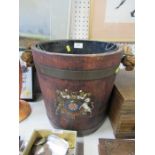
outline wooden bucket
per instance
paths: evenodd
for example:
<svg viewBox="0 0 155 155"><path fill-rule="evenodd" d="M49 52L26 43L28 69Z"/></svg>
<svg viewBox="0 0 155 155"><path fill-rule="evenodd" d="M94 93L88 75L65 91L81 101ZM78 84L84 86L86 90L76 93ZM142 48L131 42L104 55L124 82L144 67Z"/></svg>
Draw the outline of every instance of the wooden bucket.
<svg viewBox="0 0 155 155"><path fill-rule="evenodd" d="M71 40L60 40L48 42L39 43L32 47L33 57L41 89L45 104L48 117L54 127L78 131L78 135L84 135L89 134L97 130L104 120L107 112L108 100L110 96L117 71L122 57L122 53L118 46L112 43L95 41Z"/></svg>

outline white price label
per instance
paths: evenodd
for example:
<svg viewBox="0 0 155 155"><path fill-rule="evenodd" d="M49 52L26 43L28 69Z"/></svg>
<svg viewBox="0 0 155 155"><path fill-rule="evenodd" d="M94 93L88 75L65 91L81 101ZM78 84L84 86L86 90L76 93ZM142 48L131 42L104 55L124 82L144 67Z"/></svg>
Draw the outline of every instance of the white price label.
<svg viewBox="0 0 155 155"><path fill-rule="evenodd" d="M74 43L74 48L77 48L82 49L83 47L83 43Z"/></svg>

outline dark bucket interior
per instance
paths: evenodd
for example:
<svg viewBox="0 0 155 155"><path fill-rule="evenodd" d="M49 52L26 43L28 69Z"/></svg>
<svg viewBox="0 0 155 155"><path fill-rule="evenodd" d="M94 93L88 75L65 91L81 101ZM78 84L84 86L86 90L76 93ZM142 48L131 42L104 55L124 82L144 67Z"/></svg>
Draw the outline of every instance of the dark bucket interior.
<svg viewBox="0 0 155 155"><path fill-rule="evenodd" d="M37 48L42 50L46 52L62 53L75 54L93 54L109 52L115 51L119 48L118 47L116 44L108 42L93 41L75 40L62 40L60 41L54 41L43 43L37 44L36 46Z"/></svg>

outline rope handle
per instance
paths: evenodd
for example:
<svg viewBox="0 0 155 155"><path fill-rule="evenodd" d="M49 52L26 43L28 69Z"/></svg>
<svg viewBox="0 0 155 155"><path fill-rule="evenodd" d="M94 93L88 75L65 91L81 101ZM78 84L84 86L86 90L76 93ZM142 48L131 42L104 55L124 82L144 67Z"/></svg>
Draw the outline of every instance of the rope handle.
<svg viewBox="0 0 155 155"><path fill-rule="evenodd" d="M134 70L135 66L135 56L132 52L132 49L128 46L126 45L122 47L123 52L123 56L121 60L121 62L125 68L126 71L130 71Z"/></svg>
<svg viewBox="0 0 155 155"><path fill-rule="evenodd" d="M29 48L27 49L25 49L21 56L21 59L26 63L26 67L34 66L33 58L32 54L32 50Z"/></svg>

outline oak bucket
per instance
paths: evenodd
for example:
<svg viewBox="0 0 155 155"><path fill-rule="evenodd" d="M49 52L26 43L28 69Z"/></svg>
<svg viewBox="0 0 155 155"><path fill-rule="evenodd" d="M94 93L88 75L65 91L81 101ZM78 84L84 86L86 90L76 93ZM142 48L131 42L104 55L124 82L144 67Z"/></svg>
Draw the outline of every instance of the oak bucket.
<svg viewBox="0 0 155 155"><path fill-rule="evenodd" d="M122 53L118 46L114 43L95 41L73 40L58 40L54 41L39 43L32 47L33 57L43 97L45 104L47 114L50 121L54 127L78 131L78 135L84 135L89 134L93 132L98 129L105 119L108 105L108 100L110 96L115 78L121 59Z"/></svg>

